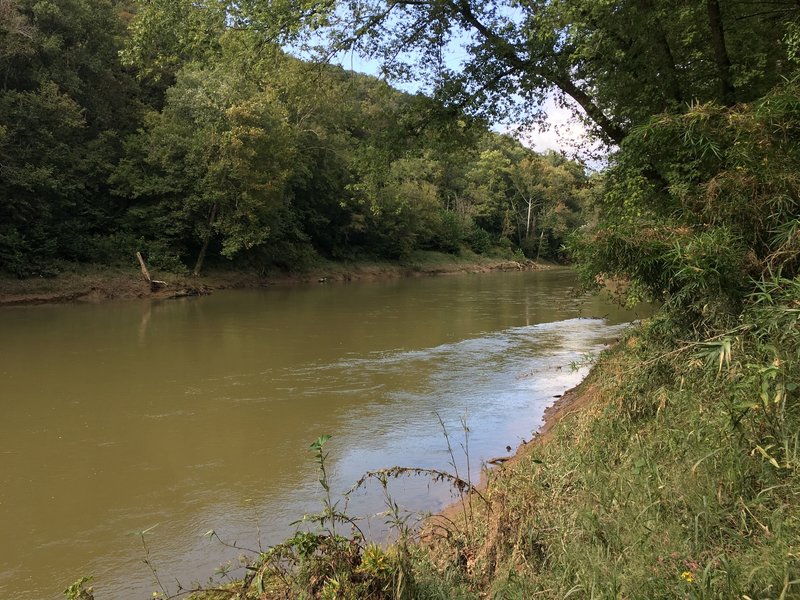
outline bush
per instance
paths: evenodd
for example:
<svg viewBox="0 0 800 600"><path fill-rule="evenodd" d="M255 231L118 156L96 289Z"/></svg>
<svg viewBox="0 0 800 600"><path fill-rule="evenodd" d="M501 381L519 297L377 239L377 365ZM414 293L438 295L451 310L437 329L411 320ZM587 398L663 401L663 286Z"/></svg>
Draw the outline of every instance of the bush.
<svg viewBox="0 0 800 600"><path fill-rule="evenodd" d="M478 254L484 254L488 253L492 246L492 240L490 234L484 229L475 225L469 233L467 241L471 249Z"/></svg>
<svg viewBox="0 0 800 600"><path fill-rule="evenodd" d="M633 132L624 143L607 178L607 193L603 201L604 217L595 229L570 240L570 250L579 263L585 282L611 277L628 280L646 299L664 303L667 310L688 327L726 327L737 319L747 295L754 290L754 282L774 272L793 278L800 268L800 230L797 207L800 203L800 146L796 141L800 126L800 85L796 79L780 87L757 103L727 108L712 104L695 106L685 114L659 116Z"/></svg>

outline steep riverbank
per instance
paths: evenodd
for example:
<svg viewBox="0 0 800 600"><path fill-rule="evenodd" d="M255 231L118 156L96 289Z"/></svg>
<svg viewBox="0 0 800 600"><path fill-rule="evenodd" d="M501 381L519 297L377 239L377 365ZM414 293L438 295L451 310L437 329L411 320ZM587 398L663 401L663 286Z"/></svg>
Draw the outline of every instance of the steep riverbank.
<svg viewBox="0 0 800 600"><path fill-rule="evenodd" d="M798 486L795 453L783 454L777 447L767 450L761 441L769 428L771 440L783 438L796 449L796 416L777 408L766 408L773 415L741 412L741 397L756 397L758 385L744 374L745 364L733 362L720 377L698 356L701 346L684 345L667 351L657 332L644 328L603 357L586 380L554 406L543 434L504 466L492 472L484 502L475 502L476 516L462 525L463 549L446 538L437 541L427 555L440 567L464 563L460 590L511 598L586 596L601 598L780 598L798 597Z"/></svg>
<svg viewBox="0 0 800 600"><path fill-rule="evenodd" d="M475 255L459 256L430 252L417 252L407 261L400 263L376 262L321 262L305 270L292 273L277 272L264 275L243 271L212 271L199 277L193 277L182 274L153 272L153 279L164 281L166 285L154 290L143 278L137 266L132 264L130 268L73 267L52 278L0 278L0 306L82 302L90 303L119 299L146 298L163 299L208 294L216 290L254 288L282 285L378 280L408 277L498 271L531 270L547 268L547 263L486 257Z"/></svg>
<svg viewBox="0 0 800 600"><path fill-rule="evenodd" d="M796 453L764 448L762 439L783 440L796 450L796 411L776 406L742 412L742 398L757 397L758 380L746 376L748 334L739 339L740 360L735 360L719 375L704 361L703 344L671 346L662 339L658 326L649 325L633 333L601 359L584 382L554 405L539 436L519 450L513 459L492 473L482 501L472 503L476 513L464 512L454 535L444 536L433 542L426 555L441 572L456 572L459 582L453 597L562 598L570 595L601 598L789 598L798 596L798 487Z"/></svg>

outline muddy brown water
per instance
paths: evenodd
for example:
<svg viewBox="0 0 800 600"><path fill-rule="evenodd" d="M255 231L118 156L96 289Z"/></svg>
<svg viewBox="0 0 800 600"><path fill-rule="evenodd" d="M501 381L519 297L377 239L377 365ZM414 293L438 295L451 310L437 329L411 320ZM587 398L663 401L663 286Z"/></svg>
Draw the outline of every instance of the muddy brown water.
<svg viewBox="0 0 800 600"><path fill-rule="evenodd" d="M578 382L586 370L572 371L569 364L599 350L638 314L621 310L600 297L574 297L574 273L561 269L529 273L501 273L215 293L209 297L157 302L141 302L0 308L0 597L7 599L55 599L77 577L92 574L98 599L149 598L157 587L146 564L140 531L156 526L145 535L151 562L169 591L209 578L217 566L239 555L203 535L213 529L224 539L254 549L278 542L295 529L292 522L319 509L322 494L309 444L321 434L331 434L328 462L334 491L341 494L367 470L399 465L453 470L437 413L449 431L460 474L478 478L481 461L503 455L529 437L554 397ZM392 481L394 499L412 511L436 511L454 499L447 489L417 478ZM353 493L347 510L354 516L378 515L384 508L381 493L369 488ZM380 537L386 532L381 515L360 523L367 536ZM470 429L467 445L460 423L464 417Z"/></svg>

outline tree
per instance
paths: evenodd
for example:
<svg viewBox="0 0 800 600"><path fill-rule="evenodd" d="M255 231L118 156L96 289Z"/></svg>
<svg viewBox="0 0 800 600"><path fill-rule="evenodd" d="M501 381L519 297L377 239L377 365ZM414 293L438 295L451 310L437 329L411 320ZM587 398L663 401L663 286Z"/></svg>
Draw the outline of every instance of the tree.
<svg viewBox="0 0 800 600"><path fill-rule="evenodd" d="M205 0L198 2L191 0L154 0L138 6L130 26L129 38L121 54L124 63L136 67L139 77L157 80L165 79L168 85L173 83L176 75L182 66L192 61L201 62L212 60L219 55L221 38L226 29L226 18L227 3L217 0Z"/></svg>
<svg viewBox="0 0 800 600"><path fill-rule="evenodd" d="M0 269L20 275L50 272L54 259L87 260L96 253L96 240L114 227L108 220L119 208L109 201L106 179L121 150L120 137L135 127L139 112L137 86L119 63L118 53L123 24L117 6L110 1L62 0L0 0L0 179Z"/></svg>
<svg viewBox="0 0 800 600"><path fill-rule="evenodd" d="M513 240L530 256L536 256L546 233L548 237L544 255L555 257L569 232L583 223L581 215L587 182L583 167L553 152L540 155L524 147L517 141L507 136L487 135L482 142L483 150L466 173L469 184L465 193L470 203L469 213L477 225L499 239Z"/></svg>
<svg viewBox="0 0 800 600"><path fill-rule="evenodd" d="M620 2L597 2L593 0L532 0L522 3L511 0L487 3L467 0L359 0L338 5L338 10L331 12L329 2L316 3L319 12L327 11L327 53L353 49L382 60L385 73L401 78L413 76L430 82L444 99L495 116L509 114L522 99L524 116L536 119L542 100L551 93L576 103L602 139L619 145L634 125L642 124L650 115L695 101L715 100L726 104L751 99L775 84L786 71L785 61L781 61L780 43L790 22L800 14L800 7L792 0L776 0L761 10L742 0L624 0ZM444 55L455 46L460 46L466 58L459 70L447 65Z"/></svg>
<svg viewBox="0 0 800 600"><path fill-rule="evenodd" d="M130 143L131 157L122 162L115 177L118 192L137 201L129 214L140 223L134 228L150 231L152 238L170 239L176 253L185 254L192 245L197 251L193 272L199 275L212 240L218 242L222 256L229 257L264 244L281 228L286 211L286 188L294 152L285 122L285 115L271 90L263 88L237 71L220 64L209 67L190 65L180 71L175 85L168 90L164 110L148 115L145 131Z"/></svg>

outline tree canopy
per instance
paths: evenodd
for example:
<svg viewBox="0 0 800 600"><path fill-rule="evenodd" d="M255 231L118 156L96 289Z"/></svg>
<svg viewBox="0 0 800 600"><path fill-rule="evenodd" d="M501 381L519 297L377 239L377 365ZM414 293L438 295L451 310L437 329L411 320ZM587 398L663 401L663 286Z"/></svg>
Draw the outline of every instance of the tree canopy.
<svg viewBox="0 0 800 600"><path fill-rule="evenodd" d="M0 170L0 269L13 273L47 272L57 260L115 262L141 248L159 265L200 271L206 259L264 268L293 266L318 255L341 259L367 255L399 259L418 249L487 251L492 245L550 257L560 256L568 233L581 225L591 205L607 216L602 202L621 194L648 199L643 214L658 206L683 207L674 196L700 176L686 165L708 166L735 136L710 142L702 159L674 164L648 143L668 116L692 129L668 140L667 148L697 132L702 121L675 119L757 104L797 70L799 8L793 0L778 0L762 5L743 0L616 0L544 0L484 2L441 0L170 1L2 0L0 7ZM578 107L595 136L618 149L608 176L589 178L580 165L555 155L540 155L489 129L497 118L529 123L541 118L542 102L551 97ZM377 78L354 74L329 64L330 57L350 50L378 59L389 81L415 78L427 94L403 94Z"/></svg>
<svg viewBox="0 0 800 600"><path fill-rule="evenodd" d="M318 52L357 51L381 60L386 74L400 78L417 77L427 81L442 98L486 115L537 118L545 97L551 94L578 105L600 138L618 145L632 128L661 111L677 109L689 103L715 101L728 106L759 97L790 71L783 41L800 14L800 7L792 0L778 0L764 4L741 0L631 0L609 1L583 0L541 0L482 2L466 0L357 0L339 3L317 2L303 8L313 15L314 40L325 40ZM447 57L454 52L462 58L455 67Z"/></svg>

